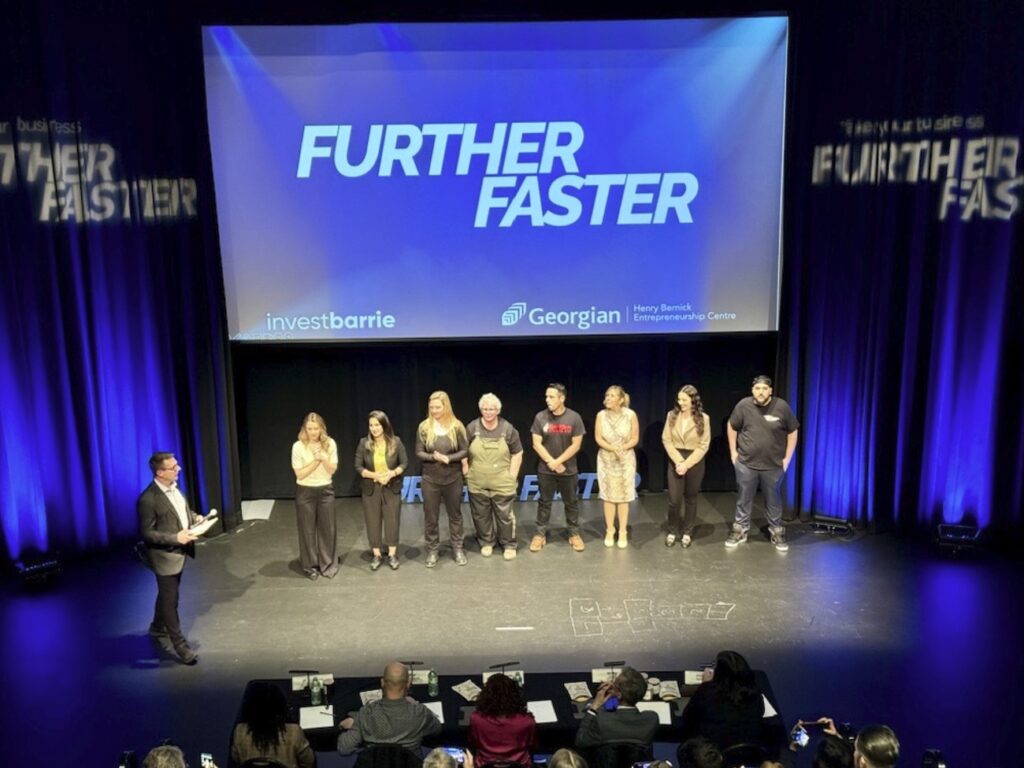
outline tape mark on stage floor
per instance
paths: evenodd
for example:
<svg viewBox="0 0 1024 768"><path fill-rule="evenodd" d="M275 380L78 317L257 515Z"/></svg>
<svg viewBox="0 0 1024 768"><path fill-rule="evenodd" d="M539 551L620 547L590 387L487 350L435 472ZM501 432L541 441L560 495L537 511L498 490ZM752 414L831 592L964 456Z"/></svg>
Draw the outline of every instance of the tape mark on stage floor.
<svg viewBox="0 0 1024 768"><path fill-rule="evenodd" d="M579 637L604 635L606 625L625 624L635 633L658 631L659 624L686 620L727 621L736 604L727 602L703 603L656 603L650 599L628 599L602 602L593 598L571 598L569 608L574 634Z"/></svg>
<svg viewBox="0 0 1024 768"><path fill-rule="evenodd" d="M495 627L496 631L534 631L534 626L505 626L503 627Z"/></svg>

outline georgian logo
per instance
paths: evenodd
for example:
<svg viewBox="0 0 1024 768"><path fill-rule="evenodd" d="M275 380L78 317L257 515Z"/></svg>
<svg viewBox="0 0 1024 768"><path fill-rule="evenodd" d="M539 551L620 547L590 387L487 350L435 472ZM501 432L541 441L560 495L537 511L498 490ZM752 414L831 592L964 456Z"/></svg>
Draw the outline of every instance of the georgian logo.
<svg viewBox="0 0 1024 768"><path fill-rule="evenodd" d="M525 316L527 309L527 304L524 302L516 302L509 306L509 308L502 313L501 320L501 325L507 327L515 325Z"/></svg>

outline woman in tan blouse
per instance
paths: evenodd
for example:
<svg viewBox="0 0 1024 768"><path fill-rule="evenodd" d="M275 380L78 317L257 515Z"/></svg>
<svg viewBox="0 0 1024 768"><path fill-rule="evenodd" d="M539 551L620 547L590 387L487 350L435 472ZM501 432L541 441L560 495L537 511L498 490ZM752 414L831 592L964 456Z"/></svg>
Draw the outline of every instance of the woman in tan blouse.
<svg viewBox="0 0 1024 768"><path fill-rule="evenodd" d="M667 473L669 497L667 524L666 546L672 546L679 538L683 547L691 546L696 517L697 502L705 470L705 458L710 442L710 418L703 410L701 398L696 388L691 385L685 385L678 391L676 406L667 414L662 436L662 441L669 458L669 464ZM685 506L685 513L680 527L680 507Z"/></svg>

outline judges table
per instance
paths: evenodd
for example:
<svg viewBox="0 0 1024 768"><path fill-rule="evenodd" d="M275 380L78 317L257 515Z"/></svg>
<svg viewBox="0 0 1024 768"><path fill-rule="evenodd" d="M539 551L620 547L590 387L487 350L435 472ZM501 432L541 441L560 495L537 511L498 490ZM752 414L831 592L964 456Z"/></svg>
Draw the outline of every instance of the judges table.
<svg viewBox="0 0 1024 768"><path fill-rule="evenodd" d="M556 722L538 722L538 754L550 753L559 748L572 745L587 702L576 702L570 699L564 684L585 681L593 694L598 685L591 682L591 672L569 673L525 673L524 692L528 702L549 700L553 706ZM410 696L423 703L439 701L444 715L442 733L424 740L424 746L461 746L465 744L473 703L465 700L453 687L470 679L479 686L484 685L479 673L472 675L443 675L439 677L439 697L428 697L427 685L413 685ZM327 702L333 705L334 727L308 728L305 732L315 750L323 752L335 750L338 734L337 723L356 712L361 706L360 692L380 689L380 677L335 678L335 682L326 688ZM697 686L684 686L683 675L680 671L649 671L649 677L677 681L682 697L668 703L672 724L662 724L658 730L655 741L671 742L679 740L680 714ZM257 682L272 683L285 693L289 707L289 721L299 723L300 708L310 705L309 690L293 691L291 679L249 681L250 686ZM766 732L770 732L774 748L785 749L788 737L782 717L777 714L765 720ZM757 685L778 714L779 708L767 677L763 671L755 671Z"/></svg>

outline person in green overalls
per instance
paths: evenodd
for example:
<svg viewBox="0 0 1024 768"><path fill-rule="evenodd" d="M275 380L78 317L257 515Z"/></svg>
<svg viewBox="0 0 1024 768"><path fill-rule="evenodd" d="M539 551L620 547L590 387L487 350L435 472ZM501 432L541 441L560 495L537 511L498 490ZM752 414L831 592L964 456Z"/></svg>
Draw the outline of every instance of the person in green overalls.
<svg viewBox="0 0 1024 768"><path fill-rule="evenodd" d="M481 417L472 421L467 427L468 455L463 461L463 472L466 477L471 512L483 556L491 556L497 543L502 547L504 560L512 560L517 555L516 522L513 506L516 494L518 473L523 459L523 449L518 431L507 421L500 417L501 401L492 392L482 395L478 403Z"/></svg>

